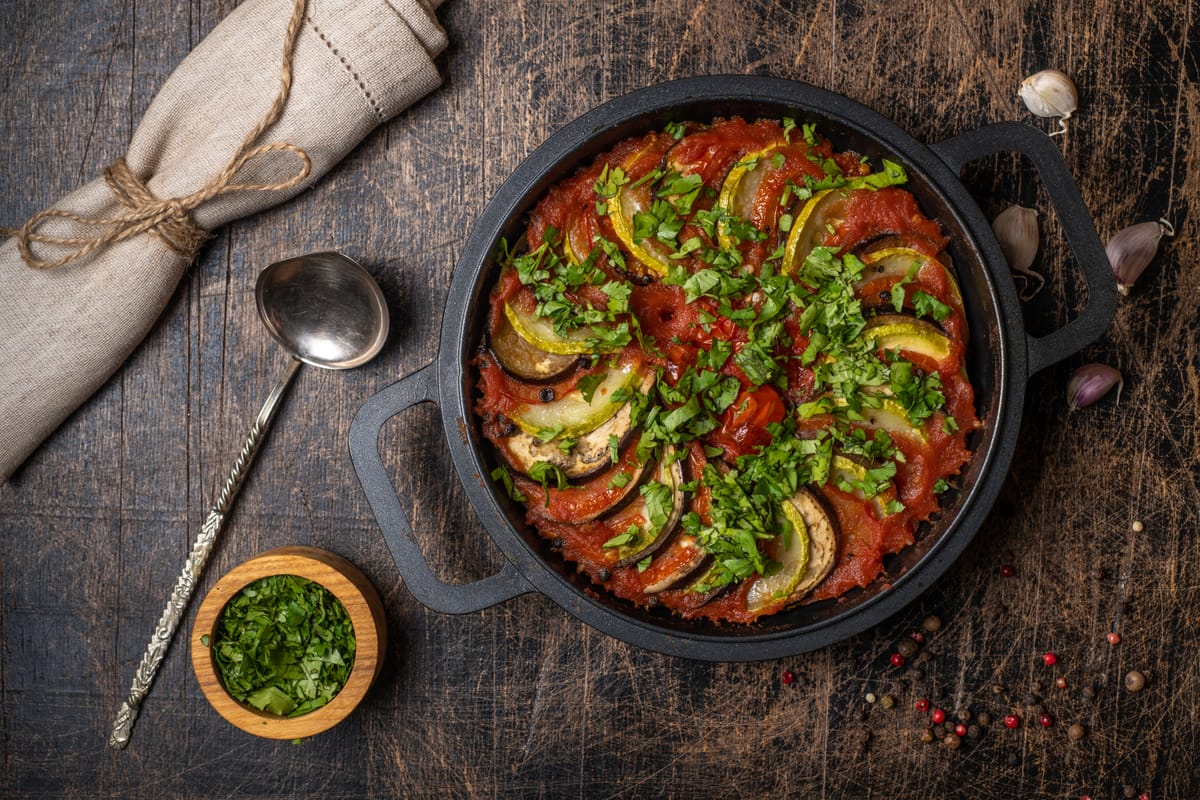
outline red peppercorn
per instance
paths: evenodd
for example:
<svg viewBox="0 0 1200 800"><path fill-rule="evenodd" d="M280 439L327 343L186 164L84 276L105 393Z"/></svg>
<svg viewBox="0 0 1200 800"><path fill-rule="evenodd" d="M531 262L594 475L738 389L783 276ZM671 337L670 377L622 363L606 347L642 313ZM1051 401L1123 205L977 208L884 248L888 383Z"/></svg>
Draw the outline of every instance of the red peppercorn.
<svg viewBox="0 0 1200 800"><path fill-rule="evenodd" d="M781 673L781 680L784 685L790 685L795 681L795 676L793 672L786 670Z"/></svg>
<svg viewBox="0 0 1200 800"><path fill-rule="evenodd" d="M911 638L918 643L924 643L925 639L925 634L921 631L915 631L911 633Z"/></svg>
<svg viewBox="0 0 1200 800"><path fill-rule="evenodd" d="M940 724L944 722L946 716L944 710L937 708L932 711L931 716L932 721L936 724Z"/></svg>
<svg viewBox="0 0 1200 800"><path fill-rule="evenodd" d="M1044 664L1048 666L1052 666L1057 663L1057 656L1052 652L1046 652L1042 657Z"/></svg>
<svg viewBox="0 0 1200 800"><path fill-rule="evenodd" d="M1109 644L1114 646L1120 644L1121 638L1119 634L1115 632L1109 632L1106 637Z"/></svg>
<svg viewBox="0 0 1200 800"><path fill-rule="evenodd" d="M955 734L960 737L963 737L967 735L967 725L960 723L955 726L954 731Z"/></svg>
<svg viewBox="0 0 1200 800"><path fill-rule="evenodd" d="M1150 797L1148 793L1141 793L1138 798L1138 800L1150 800Z"/></svg>
<svg viewBox="0 0 1200 800"><path fill-rule="evenodd" d="M1059 689L1063 689L1067 688L1067 681L1065 676L1061 676L1055 679L1055 686Z"/></svg>
<svg viewBox="0 0 1200 800"><path fill-rule="evenodd" d="M929 710L930 704L928 700L924 698L920 698L915 703L915 709L920 712L925 712Z"/></svg>
<svg viewBox="0 0 1200 800"><path fill-rule="evenodd" d="M1006 564L1000 567L1000 574L1004 577L1011 577L1015 574L1015 570L1013 566Z"/></svg>
<svg viewBox="0 0 1200 800"><path fill-rule="evenodd" d="M901 653L897 652L892 654L890 659L892 666L897 667L903 666L906 660L904 656Z"/></svg>
<svg viewBox="0 0 1200 800"><path fill-rule="evenodd" d="M1054 723L1054 720L1052 716L1048 714L1044 714L1040 716L1039 721L1042 727L1047 728L1051 727Z"/></svg>
<svg viewBox="0 0 1200 800"><path fill-rule="evenodd" d="M1011 714L1005 716L1004 723L1008 728L1013 729L1019 728L1020 720L1018 716Z"/></svg>

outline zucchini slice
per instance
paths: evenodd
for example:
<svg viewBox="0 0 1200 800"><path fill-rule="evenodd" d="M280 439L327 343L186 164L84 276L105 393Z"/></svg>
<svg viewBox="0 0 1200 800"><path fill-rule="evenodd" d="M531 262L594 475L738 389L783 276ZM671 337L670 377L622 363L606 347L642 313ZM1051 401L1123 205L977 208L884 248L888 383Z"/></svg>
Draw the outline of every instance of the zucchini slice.
<svg viewBox="0 0 1200 800"><path fill-rule="evenodd" d="M549 319L520 309L516 304L509 302L504 305L504 314L508 322L517 334L537 349L560 355L576 355L603 352L603 348L599 345L594 330L588 326L577 328L564 335L558 333Z"/></svg>
<svg viewBox="0 0 1200 800"><path fill-rule="evenodd" d="M555 441L543 442L535 436L518 429L516 434L498 441L500 451L510 465L519 472L528 476L535 462L547 462L559 468L569 480L583 479L608 468L612 463L610 444L614 437L622 450L633 431L632 414L632 405L627 403L621 405L615 414L602 424L576 439L574 446L564 452Z"/></svg>
<svg viewBox="0 0 1200 800"><path fill-rule="evenodd" d="M756 578L747 591L746 599L747 611L759 612L790 597L805 575L810 559L810 537L806 520L792 500L788 500L781 505L782 516L789 523L788 528L760 546L763 553L770 561L780 565L774 573Z"/></svg>
<svg viewBox="0 0 1200 800"><path fill-rule="evenodd" d="M510 415L513 422L525 433L551 441L576 438L595 430L629 404L614 401L615 394L622 390L634 390L637 386L643 394L648 391L654 379L653 372L642 368L641 362L633 360L610 369L587 400L579 387L548 403L524 404Z"/></svg>
<svg viewBox="0 0 1200 800"><path fill-rule="evenodd" d="M860 289L866 284L884 277L891 278L897 281L904 279L915 264L918 270L924 269L927 264L932 264L943 273L953 302L961 309L963 304L963 300L958 282L951 270L944 262L913 249L904 247L893 247L867 253L862 259L866 266L861 279L854 284L855 289Z"/></svg>
<svg viewBox="0 0 1200 800"><path fill-rule="evenodd" d="M874 337L877 349L881 351L894 350L905 351L922 355L940 363L950 355L951 345L950 339L935 326L925 321L906 315L889 314L876 316L868 320L862 335Z"/></svg>
<svg viewBox="0 0 1200 800"><path fill-rule="evenodd" d="M732 215L747 221L751 220L755 200L764 177L772 167L771 156L788 142L781 140L748 155L734 165L725 178L717 200L717 206ZM736 246L735 238L726 232L726 224L722 222L718 237L720 246L724 249L730 249Z"/></svg>
<svg viewBox="0 0 1200 800"><path fill-rule="evenodd" d="M831 227L835 228L842 223L849 192L839 189L827 189L816 193L807 200L795 218L786 242L781 265L781 272L788 275L800 268L811 251L824 240Z"/></svg>
<svg viewBox="0 0 1200 800"><path fill-rule="evenodd" d="M641 495L605 521L618 535L638 529L629 541L614 548L618 567L626 566L637 562L661 548L670 538L682 517L684 502L682 464L675 458L676 448L668 446L659 460L657 468L652 473L653 484L646 480L644 486L660 485L666 487L671 505L664 524L657 528L652 524L647 495L641 493L641 487L637 487Z"/></svg>
<svg viewBox="0 0 1200 800"><path fill-rule="evenodd" d="M636 214L649 211L654 199L651 183L635 179L624 184L608 202L608 212L615 235L630 254L654 275L665 276L668 272L671 262L669 257L671 250L663 244L653 239L634 240L634 221ZM664 142L651 142L646 147L629 157L621 167L631 176L647 171L639 169L639 163L646 159L653 159L652 169L662 161Z"/></svg>
<svg viewBox="0 0 1200 800"><path fill-rule="evenodd" d="M555 353L536 347L525 338L518 334L506 315L500 315L490 339L491 350L502 368L517 378L532 382L551 382L559 379L579 363L579 355Z"/></svg>
<svg viewBox="0 0 1200 800"><path fill-rule="evenodd" d="M885 396L878 398L879 407L863 405L860 411L862 419L855 422L869 429L881 429L892 435L900 435L924 443L929 442L923 428L913 422L903 407L893 399ZM846 403L844 399L834 397L834 404L843 407Z"/></svg>
<svg viewBox="0 0 1200 800"><path fill-rule="evenodd" d="M807 489L802 488L789 502L806 524L809 540L809 557L805 571L800 581L794 588L787 604L800 600L818 586L832 571L836 563L839 541L836 519L815 494Z"/></svg>
<svg viewBox="0 0 1200 800"><path fill-rule="evenodd" d="M896 504L898 496L894 483L890 481L880 491L868 498L862 489L855 485L867 482L869 467L854 459L843 455L833 455L828 482L840 490L845 491L860 499L869 500L878 518L882 519L897 512Z"/></svg>

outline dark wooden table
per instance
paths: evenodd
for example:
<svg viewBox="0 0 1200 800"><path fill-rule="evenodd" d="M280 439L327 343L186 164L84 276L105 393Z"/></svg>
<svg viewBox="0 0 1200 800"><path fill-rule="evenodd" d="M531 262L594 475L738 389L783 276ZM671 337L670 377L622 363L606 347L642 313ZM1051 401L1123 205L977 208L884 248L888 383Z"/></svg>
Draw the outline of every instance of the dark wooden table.
<svg viewBox="0 0 1200 800"><path fill-rule="evenodd" d="M182 283L157 326L120 372L0 489L0 797L28 797L965 797L1200 797L1200 321L1200 254L1189 210L1200 189L1200 9L1195 2L793 2L714 0L568 2L452 0L438 12L451 38L442 89L371 136L322 182L290 204L221 230ZM922 599L877 628L824 651L762 663L715 664L658 656L592 631L538 594L460 618L429 613L405 591L353 473L346 446L350 419L367 397L433 359L449 277L467 231L499 184L537 144L573 117L623 92L674 77L715 73L766 74L809 81L874 107L928 143L998 120L1032 120L1015 95L1021 77L1049 66L1076 76L1082 107L1060 147L1104 238L1134 221L1168 217L1179 231L1121 308L1107 336L1082 354L1031 379L1017 456L999 502L965 555ZM303 370L242 494L203 585L249 557L279 544L315 544L349 557L383 594L391 633L385 669L361 708L337 729L297 744L256 739L227 725L202 698L181 639L169 655L126 752L106 748L109 725L213 493L285 357L257 322L252 291L258 269L281 257L334 247L362 260L379 279L392 307L395 335L380 359L348 374ZM233 5L234 1L5 0L0 14L0 224L18 223L122 154L135 123L169 72ZM435 409L427 405L393 419L382 439L396 483L412 500L419 538L445 580L464 581L491 574L503 561L476 523L456 482ZM1049 286L1026 307L1029 327L1045 331L1077 313L1077 276L1052 213L1044 213L1039 261ZM1029 164L1006 154L972 166L965 179L989 216L1014 201L1049 211ZM1122 396L1068 416L1064 391L1070 370L1090 359L1114 364L1127 376ZM912 708L921 696L977 728L958 749L920 741L929 719ZM902 669L888 656L933 613L944 625ZM1044 729L1022 699L1036 693L1054 725ZM1149 677L1139 694L1122 687L1131 669ZM1078 721L1088 734L1070 742L1067 728Z"/></svg>

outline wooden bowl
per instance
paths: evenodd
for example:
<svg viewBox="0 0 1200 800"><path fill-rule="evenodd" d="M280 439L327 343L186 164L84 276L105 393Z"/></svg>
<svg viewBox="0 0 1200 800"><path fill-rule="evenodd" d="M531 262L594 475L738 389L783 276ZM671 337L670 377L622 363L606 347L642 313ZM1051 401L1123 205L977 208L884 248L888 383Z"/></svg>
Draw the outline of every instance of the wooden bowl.
<svg viewBox="0 0 1200 800"><path fill-rule="evenodd" d="M383 607L375 588L354 565L336 554L308 546L289 546L268 551L236 567L221 578L208 593L198 610L191 637L192 663L199 685L211 705L229 722L248 733L271 739L293 739L311 736L331 728L351 713L362 699L380 671L386 644L386 625ZM309 579L323 586L342 603L352 623L356 642L355 660L345 685L326 705L298 717L284 717L252 708L234 699L226 690L219 679L209 643L215 640L217 622L224 607L240 590L258 579L275 575L291 575Z"/></svg>

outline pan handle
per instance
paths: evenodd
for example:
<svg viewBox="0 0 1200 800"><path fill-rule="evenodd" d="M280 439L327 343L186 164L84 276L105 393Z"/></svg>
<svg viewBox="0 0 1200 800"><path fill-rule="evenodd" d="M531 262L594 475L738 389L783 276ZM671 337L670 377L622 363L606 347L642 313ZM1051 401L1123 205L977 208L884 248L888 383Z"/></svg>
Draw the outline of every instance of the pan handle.
<svg viewBox="0 0 1200 800"><path fill-rule="evenodd" d="M435 577L414 538L411 524L384 466L378 447L379 433L386 422L401 411L422 402L438 402L436 363L432 363L398 381L372 397L360 408L351 425L349 439L352 463L398 569L408 589L420 603L440 613L463 614L481 610L534 590L509 560L498 574L471 583L458 585L445 584Z"/></svg>
<svg viewBox="0 0 1200 800"><path fill-rule="evenodd" d="M1015 151L1024 155L1032 161L1058 215L1068 244L1083 275L1087 290L1087 304L1078 316L1054 332L1042 337L1026 336L1029 374L1035 373L1074 354L1103 335L1114 318L1117 305L1117 290L1106 253L1076 185L1058 148L1048 136L1032 126L1010 122L988 125L935 144L930 148L957 173L967 163L1000 152Z"/></svg>

